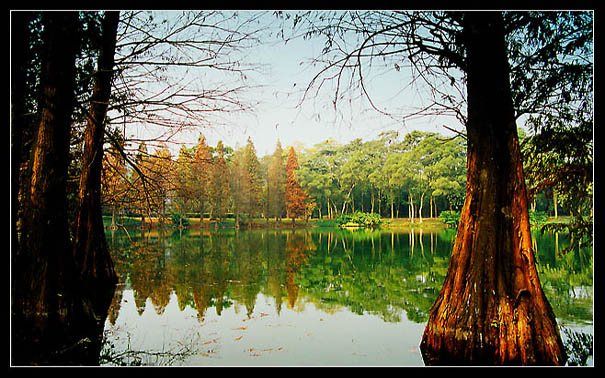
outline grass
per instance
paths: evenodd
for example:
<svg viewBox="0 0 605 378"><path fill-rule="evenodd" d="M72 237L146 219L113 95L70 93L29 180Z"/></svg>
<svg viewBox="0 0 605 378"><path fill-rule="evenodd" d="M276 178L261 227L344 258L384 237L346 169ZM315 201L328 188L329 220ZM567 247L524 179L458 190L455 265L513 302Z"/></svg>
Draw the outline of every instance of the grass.
<svg viewBox="0 0 605 378"><path fill-rule="evenodd" d="M413 223L409 218L382 218L386 222L380 227L391 229L409 229L413 228L432 229L441 229L447 226L438 218L423 218L422 224L418 218L415 218ZM291 219L282 219L278 223L274 217L268 220L262 218L254 218L246 225L242 224L242 228L277 228L275 227L287 228L292 227L292 223ZM312 218L307 222L303 219L296 219L294 224L296 228L305 227L339 227L335 220ZM141 217L125 217L122 219L118 219L118 223L128 227L136 227L141 225ZM219 224L219 228L235 228L235 219L231 218L225 218ZM548 217L547 223L554 222L569 222L569 217L563 216L559 216L557 220L553 217ZM191 228L200 228L200 219L197 217L188 218ZM205 228L214 228L217 221L204 218L203 223ZM159 222L158 218L145 218L146 225L151 222L152 227L157 227ZM106 228L111 225L111 216L103 216L104 224ZM170 218L165 218L164 224L169 227L177 227L171 223Z"/></svg>

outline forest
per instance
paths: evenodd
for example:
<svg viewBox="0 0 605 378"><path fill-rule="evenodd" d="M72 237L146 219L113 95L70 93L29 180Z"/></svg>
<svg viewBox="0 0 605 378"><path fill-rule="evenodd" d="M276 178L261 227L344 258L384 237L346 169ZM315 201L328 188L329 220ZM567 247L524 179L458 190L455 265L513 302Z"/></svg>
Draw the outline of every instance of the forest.
<svg viewBox="0 0 605 378"><path fill-rule="evenodd" d="M182 146L177 157L173 157L166 144L150 153L144 142L139 145L135 156L130 158L137 163L139 171L129 169L122 155L111 149L104 156L102 196L105 217L111 217L111 227L115 228L124 223L124 217L146 219L156 218L155 223L183 227L189 224L189 218L199 218L201 214L218 225L223 218L235 218L237 227L255 218L280 220L284 218L331 219L357 211L366 212L388 218L404 217L420 223L426 218L437 218L442 210L459 212L465 196L466 164L466 145L462 137L448 137L436 133L413 131L400 138L396 131L381 132L379 139L364 142L360 138L344 145L329 139L308 149L299 147L283 149L278 139L273 155L258 157L253 142L249 138L246 146L235 149L220 142L214 147L207 145L205 136L200 135L197 144L190 148ZM530 210L535 216L557 216L570 214L568 202L558 203L557 192L550 189L537 192L532 198ZM578 212L585 216L591 212L590 203L584 203ZM526 142L526 154L531 155L531 137ZM525 131L519 130L522 142L526 137Z"/></svg>
<svg viewBox="0 0 605 378"><path fill-rule="evenodd" d="M274 12L11 11L11 363L18 365L97 365L103 326L118 280L105 235L105 227L123 227L132 217L149 226L154 222L183 227L193 218L213 220L217 226L227 218L235 218L235 227L249 225L254 220L334 219L357 211L418 222L450 210L458 213L456 237L444 283L430 310L420 347L425 364L563 365L567 360L555 316L538 278L530 228L532 215L569 216L565 221L546 224L543 229L569 232L572 244L593 244L593 12L316 11ZM253 112L258 85L248 80L258 68L254 52L270 37L284 44L294 39L319 41L321 47L308 66L314 73L302 92L301 102L326 100L319 93L329 93L328 107L341 115L353 101L402 124L418 116L453 115L464 127L453 135L410 130L407 134L386 130L374 139L341 143L330 139L309 148L275 145L274 154L259 157L251 139L242 147L221 142L209 146L203 129L229 126L231 116ZM371 72L410 72L408 87L423 88L427 102L419 108L384 109L371 94ZM197 144L171 153L173 136L195 130Z"/></svg>

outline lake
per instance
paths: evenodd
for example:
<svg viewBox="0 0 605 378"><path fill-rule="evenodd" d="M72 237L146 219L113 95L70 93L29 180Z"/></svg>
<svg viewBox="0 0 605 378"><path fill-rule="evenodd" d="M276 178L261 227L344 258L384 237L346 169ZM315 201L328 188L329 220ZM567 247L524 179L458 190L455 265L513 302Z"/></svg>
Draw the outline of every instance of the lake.
<svg viewBox="0 0 605 378"><path fill-rule="evenodd" d="M102 365L201 366L424 366L419 347L430 308L444 280L455 235L454 230L346 230L327 228L306 229L218 230L200 229L157 232L107 232L107 238L119 277L119 282L105 327L106 342L101 361ZM556 253L570 243L564 236L534 232L534 244L541 281L562 329L593 335L593 279L592 248L583 248L561 255ZM568 332L561 332L565 342Z"/></svg>

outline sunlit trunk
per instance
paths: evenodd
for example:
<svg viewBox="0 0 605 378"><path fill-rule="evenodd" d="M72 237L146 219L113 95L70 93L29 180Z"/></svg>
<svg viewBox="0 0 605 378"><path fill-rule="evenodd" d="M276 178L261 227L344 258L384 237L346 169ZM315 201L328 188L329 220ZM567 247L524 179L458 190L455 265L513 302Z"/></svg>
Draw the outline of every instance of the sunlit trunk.
<svg viewBox="0 0 605 378"><path fill-rule="evenodd" d="M505 52L503 23L499 13L471 12L465 16L464 36L467 48L468 121L466 126L468 139L466 196L446 277L442 288L430 311L429 318L421 343L421 351L426 364L523 365L560 365L565 363L566 357L554 314L542 290L535 263L531 240L526 191L508 76L508 64Z"/></svg>
<svg viewBox="0 0 605 378"><path fill-rule="evenodd" d="M419 222L421 223L423 222L422 215L423 200L425 193L423 192L420 197L419 213Z"/></svg>

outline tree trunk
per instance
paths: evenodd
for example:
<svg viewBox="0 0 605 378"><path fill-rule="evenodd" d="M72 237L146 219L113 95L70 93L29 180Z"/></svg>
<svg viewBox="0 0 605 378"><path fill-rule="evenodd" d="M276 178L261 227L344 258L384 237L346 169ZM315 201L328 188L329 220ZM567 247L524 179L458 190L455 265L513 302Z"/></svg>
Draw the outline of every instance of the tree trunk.
<svg viewBox="0 0 605 378"><path fill-rule="evenodd" d="M526 192L509 82L509 71L504 41L504 32L501 13L492 12L470 12L464 16L463 37L466 43L467 67L468 119L466 126L468 142L466 196L446 277L442 288L430 311L429 318L421 343L421 351L426 364L521 365L563 365L566 357L553 311L542 290L536 269L531 239Z"/></svg>
<svg viewBox="0 0 605 378"><path fill-rule="evenodd" d="M11 348L13 364L69 364L94 363L95 355L86 352L89 343L82 341L92 337L91 328L96 335L98 323L90 309L86 288L82 285L73 256L69 238L66 194L69 158L70 125L74 105L76 41L78 16L77 12L44 12L42 18L44 29L42 38L44 47L41 76L40 120L33 150L30 186L26 196L20 248L16 257L13 272L18 272L13 289L11 326L12 332Z"/></svg>
<svg viewBox="0 0 605 378"><path fill-rule="evenodd" d="M425 193L423 192L420 197L419 215L419 223L422 223L423 221L422 214L423 200Z"/></svg>
<svg viewBox="0 0 605 378"><path fill-rule="evenodd" d="M17 226L20 215L19 191L21 186L22 177L21 172L21 166L27 151L24 145L26 131L28 124L26 115L27 71L27 65L31 59L28 54L31 44L31 33L29 29L29 24L34 17L34 12L12 12L11 17L11 114L11 198L11 241L13 249L18 251L18 233ZM17 255L13 252L12 259Z"/></svg>
<svg viewBox="0 0 605 378"><path fill-rule="evenodd" d="M413 202L413 195L410 191L409 193L409 197L410 215L410 220L412 224L414 223L415 211L415 210Z"/></svg>
<svg viewBox="0 0 605 378"><path fill-rule="evenodd" d="M117 279L112 260L108 250L104 232L101 209L101 179L105 125L105 120L111 89L117 28L119 17L119 12L107 12L104 17L102 28L102 42L88 120L84 138L85 145L82 161L82 171L80 176L79 199L76 221L76 228L74 244L74 256L87 286L95 297L95 311L101 315L107 311L111 302Z"/></svg>

